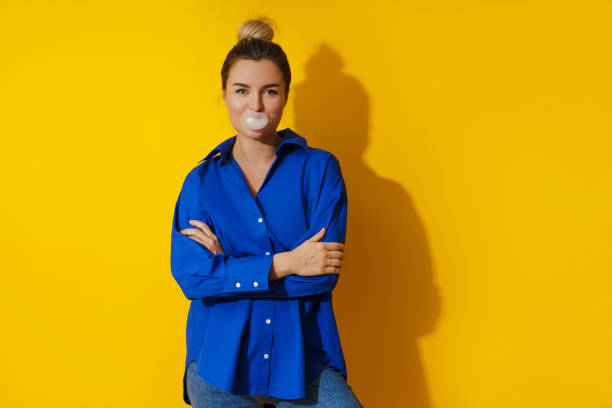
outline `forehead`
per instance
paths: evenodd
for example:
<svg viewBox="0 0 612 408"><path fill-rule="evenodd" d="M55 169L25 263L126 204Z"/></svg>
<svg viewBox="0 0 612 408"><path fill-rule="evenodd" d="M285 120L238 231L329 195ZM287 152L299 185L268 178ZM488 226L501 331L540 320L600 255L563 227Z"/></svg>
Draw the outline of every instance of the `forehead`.
<svg viewBox="0 0 612 408"><path fill-rule="evenodd" d="M228 85L230 86L235 82L239 82L251 85L266 84L274 81L278 82L283 80L282 73L278 68L275 63L268 59L262 59L258 61L246 59L241 59L233 64L228 76Z"/></svg>

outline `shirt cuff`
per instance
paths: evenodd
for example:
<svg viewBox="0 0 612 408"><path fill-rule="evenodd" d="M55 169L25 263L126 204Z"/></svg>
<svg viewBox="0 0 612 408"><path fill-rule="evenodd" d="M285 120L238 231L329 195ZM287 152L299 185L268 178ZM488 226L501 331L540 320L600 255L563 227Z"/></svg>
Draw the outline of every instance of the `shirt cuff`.
<svg viewBox="0 0 612 408"><path fill-rule="evenodd" d="M231 272L230 277L227 281L227 285L226 292L232 293L249 292L261 292L269 290L269 274L273 260L273 256L269 255L256 255L258 256L239 257L233 259L233 265L229 269Z"/></svg>

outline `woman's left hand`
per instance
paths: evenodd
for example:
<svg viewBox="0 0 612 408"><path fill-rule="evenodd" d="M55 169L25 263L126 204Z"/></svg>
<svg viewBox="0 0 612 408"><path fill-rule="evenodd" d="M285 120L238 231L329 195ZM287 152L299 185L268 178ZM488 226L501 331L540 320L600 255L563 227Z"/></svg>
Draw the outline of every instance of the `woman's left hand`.
<svg viewBox="0 0 612 408"><path fill-rule="evenodd" d="M187 228L180 231L181 234L186 235L190 238L206 246L208 250L215 254L220 254L225 253L217 237L206 223L198 220L189 220L190 224L195 226L198 228Z"/></svg>

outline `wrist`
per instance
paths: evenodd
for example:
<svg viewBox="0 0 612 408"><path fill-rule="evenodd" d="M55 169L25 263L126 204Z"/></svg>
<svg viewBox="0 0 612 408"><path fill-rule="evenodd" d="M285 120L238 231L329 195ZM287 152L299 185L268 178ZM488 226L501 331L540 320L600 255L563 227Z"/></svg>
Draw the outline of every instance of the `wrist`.
<svg viewBox="0 0 612 408"><path fill-rule="evenodd" d="M291 251L287 251L274 254L272 264L271 276L271 280L278 279L285 277L292 274L291 269Z"/></svg>

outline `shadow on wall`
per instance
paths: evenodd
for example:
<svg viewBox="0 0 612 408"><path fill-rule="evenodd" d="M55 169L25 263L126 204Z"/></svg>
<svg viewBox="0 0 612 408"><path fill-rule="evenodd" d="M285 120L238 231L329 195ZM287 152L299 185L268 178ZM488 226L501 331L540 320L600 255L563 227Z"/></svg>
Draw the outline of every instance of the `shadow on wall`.
<svg viewBox="0 0 612 408"><path fill-rule="evenodd" d="M433 278L433 269L425 231L408 192L397 182L379 177L363 161L362 156L368 143L370 106L368 95L358 80L342 72L343 64L341 56L327 45L322 43L306 64L306 80L293 88L296 119L294 129L308 140L309 145L330 151L339 159L347 188L348 204L348 219L345 255L341 277L334 292L333 303L347 365L349 383L365 407L397 407L426 408L431 407L426 378L417 343L418 337L432 332L441 310L439 293Z"/></svg>

